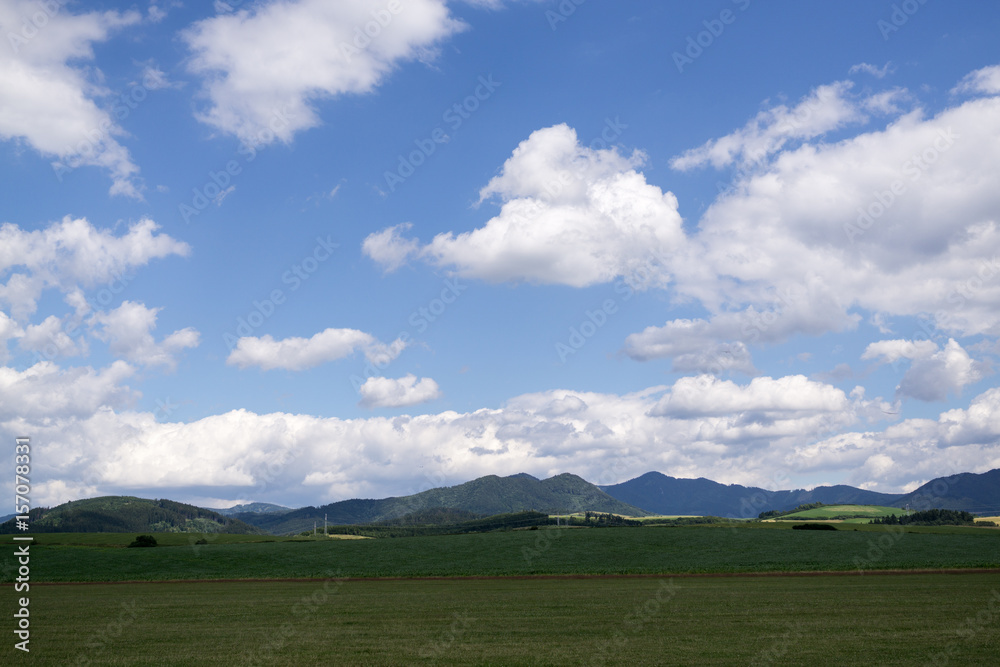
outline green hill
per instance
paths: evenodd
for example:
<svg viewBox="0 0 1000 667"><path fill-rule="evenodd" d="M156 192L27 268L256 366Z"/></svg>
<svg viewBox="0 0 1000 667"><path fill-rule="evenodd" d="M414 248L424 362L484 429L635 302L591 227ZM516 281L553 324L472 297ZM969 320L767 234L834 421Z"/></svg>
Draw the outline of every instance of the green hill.
<svg viewBox="0 0 1000 667"><path fill-rule="evenodd" d="M850 520L857 519L866 521L887 516L905 514L905 510L897 508L873 505L825 505L823 506L782 515L775 519L782 521L815 520Z"/></svg>
<svg viewBox="0 0 1000 667"><path fill-rule="evenodd" d="M279 515L267 514L256 516L241 513L240 518L275 534L291 534L312 529L315 521L322 527L325 514L332 525L366 524L393 520L418 511L439 508L459 510L485 516L516 513L531 510L552 514L589 511L645 517L649 513L611 497L596 486L575 475L565 473L542 481L524 473L505 477L485 476L460 485L433 489L409 496L380 499L359 499L347 500L320 507L306 507Z"/></svg>
<svg viewBox="0 0 1000 667"><path fill-rule="evenodd" d="M166 532L255 534L265 532L242 521L221 515L216 512L169 500L151 500L128 496L105 496L96 498L73 501L51 508L36 508L29 512L30 531L34 533L63 532ZM0 525L0 535L18 532L14 519Z"/></svg>
<svg viewBox="0 0 1000 667"><path fill-rule="evenodd" d="M241 504L228 508L201 508L216 512L224 516L240 518L241 514L257 514L274 513L279 514L292 511L292 508L287 507L271 503L261 502L251 502L253 503Z"/></svg>

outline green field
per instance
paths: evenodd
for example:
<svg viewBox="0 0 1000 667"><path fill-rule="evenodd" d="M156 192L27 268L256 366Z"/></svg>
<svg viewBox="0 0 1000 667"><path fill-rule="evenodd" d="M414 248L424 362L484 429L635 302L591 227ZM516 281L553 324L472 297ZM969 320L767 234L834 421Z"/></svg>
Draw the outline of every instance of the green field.
<svg viewBox="0 0 1000 667"><path fill-rule="evenodd" d="M781 516L776 520L825 520L842 519L848 522L866 522L871 519L893 515L900 516L907 513L904 509L872 505L830 505L801 511Z"/></svg>
<svg viewBox="0 0 1000 667"><path fill-rule="evenodd" d="M349 577L390 577L558 574L594 574L864 570L930 568L1000 568L1000 531L985 528L853 526L849 531L792 531L789 524L760 523L719 526L549 529L369 540L314 539L261 541L253 536L225 536L207 545L191 545L184 534L157 535L162 544L177 545L143 549L122 548L134 535L76 537L67 534L38 536L31 552L32 581L149 581L197 579L317 578L332 570ZM13 581L13 549L3 555L3 581ZM93 546L111 542L120 546ZM77 540L90 546L73 546Z"/></svg>
<svg viewBox="0 0 1000 667"><path fill-rule="evenodd" d="M47 586L32 588L32 665L317 665L490 664L521 665L583 664L592 665L790 664L885 665L964 664L993 664L1000 649L997 603L990 604L999 582L996 575L870 575L860 576L677 578L542 580L422 580L272 583L162 583Z"/></svg>

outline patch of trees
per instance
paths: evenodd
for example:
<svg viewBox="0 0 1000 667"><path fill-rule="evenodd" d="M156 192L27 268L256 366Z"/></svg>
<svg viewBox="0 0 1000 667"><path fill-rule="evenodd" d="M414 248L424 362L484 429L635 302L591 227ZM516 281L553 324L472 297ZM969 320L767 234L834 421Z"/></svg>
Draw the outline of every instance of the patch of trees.
<svg viewBox="0 0 1000 667"><path fill-rule="evenodd" d="M792 530L838 530L835 526L831 524L809 523L802 524L797 524L792 526Z"/></svg>
<svg viewBox="0 0 1000 667"><path fill-rule="evenodd" d="M157 547L157 540L151 535L140 535L128 545L128 548L145 547Z"/></svg>
<svg viewBox="0 0 1000 667"><path fill-rule="evenodd" d="M601 527L614 526L642 526L643 522L638 520L630 519L614 514L608 513L601 513L586 511L584 519L584 525Z"/></svg>
<svg viewBox="0 0 1000 667"><path fill-rule="evenodd" d="M877 518L870 521L871 524L894 525L975 525L975 516L965 511L941 509L933 509L924 511L920 511L907 515L898 516L894 514L884 517Z"/></svg>

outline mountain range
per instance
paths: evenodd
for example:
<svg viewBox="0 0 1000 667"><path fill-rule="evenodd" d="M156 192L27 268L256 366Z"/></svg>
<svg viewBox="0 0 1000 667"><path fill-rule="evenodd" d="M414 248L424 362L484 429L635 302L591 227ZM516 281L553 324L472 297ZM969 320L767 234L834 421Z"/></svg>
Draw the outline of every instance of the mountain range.
<svg viewBox="0 0 1000 667"><path fill-rule="evenodd" d="M806 503L843 504L868 504L914 509L934 508L963 510L979 514L1000 514L1000 468L979 474L963 473L935 479L906 494L886 494L843 485L776 491L739 485L726 485L706 479L675 478L653 471L619 484L597 486L569 472L542 480L525 473L501 477L492 474L456 486L436 488L408 496L377 499L350 499L321 506L292 509L269 503L249 503L222 510L200 508L168 500L150 500L126 496L110 496L74 501L51 508L36 508L29 513L32 532L214 532L292 534L309 530L325 521L334 525L421 520L432 514L478 517L534 510L550 514L590 511L635 516L655 514L754 518L766 510L787 511ZM0 533L17 532L14 519L0 523Z"/></svg>
<svg viewBox="0 0 1000 667"><path fill-rule="evenodd" d="M29 522L30 532L39 533L62 532L173 532L259 534L265 532L236 518L221 515L214 511L169 500L152 500L129 496L105 496L68 502L52 508L36 508L29 511ZM0 523L0 535L18 532L15 518Z"/></svg>
<svg viewBox="0 0 1000 667"><path fill-rule="evenodd" d="M658 472L650 472L623 483L598 487L613 497L656 514L705 515L740 518L754 518L761 512L772 510L786 511L803 504L819 502L826 504L867 504L916 509L935 508L961 510L982 514L1000 512L1000 468L979 474L965 473L934 479L907 494L886 494L843 485L821 486L810 489L771 491L763 488L721 484L704 478L692 479L674 478Z"/></svg>
<svg viewBox="0 0 1000 667"><path fill-rule="evenodd" d="M325 520L332 524L348 524L371 523L397 519L414 512L435 508L459 509L481 515L493 515L532 510L549 513L566 513L586 511L642 516L650 513L612 497L598 487L575 475L565 473L543 480L524 473L503 477L489 475L456 486L431 489L414 495L381 499L356 499L341 501L319 507L310 506L284 513L251 514L241 513L232 516L276 534L289 534L313 529L314 523L322 525Z"/></svg>

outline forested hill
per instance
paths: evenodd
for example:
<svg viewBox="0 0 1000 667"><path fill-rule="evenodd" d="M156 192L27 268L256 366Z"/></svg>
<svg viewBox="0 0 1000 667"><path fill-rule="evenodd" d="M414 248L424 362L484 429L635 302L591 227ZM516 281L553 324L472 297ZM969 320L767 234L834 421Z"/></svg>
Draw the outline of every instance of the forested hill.
<svg viewBox="0 0 1000 667"><path fill-rule="evenodd" d="M169 500L151 500L128 496L106 496L69 502L52 508L36 508L29 512L29 532L39 533L54 532L173 532L259 534L266 532L237 519L223 516L216 512ZM20 532L17 528L15 518L0 524L0 533L5 534Z"/></svg>
<svg viewBox="0 0 1000 667"><path fill-rule="evenodd" d="M521 473L505 477L489 475L456 486L431 489L414 495L381 499L358 499L342 501L320 507L306 507L282 514L238 515L243 519L276 534L289 534L313 528L314 522L321 527L326 519L332 524L352 524L371 523L396 519L416 511L440 508L465 511L485 516L534 510L549 513L589 511L641 516L649 513L610 496L594 485L575 475L565 473L543 480Z"/></svg>

